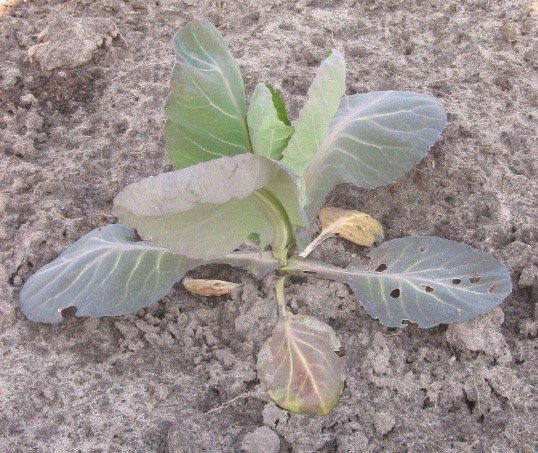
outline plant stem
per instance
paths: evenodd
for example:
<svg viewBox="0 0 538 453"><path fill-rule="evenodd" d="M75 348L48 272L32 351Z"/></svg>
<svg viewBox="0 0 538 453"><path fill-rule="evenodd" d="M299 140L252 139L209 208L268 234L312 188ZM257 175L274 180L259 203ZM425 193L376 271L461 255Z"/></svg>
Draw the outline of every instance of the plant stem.
<svg viewBox="0 0 538 453"><path fill-rule="evenodd" d="M247 270L252 274L260 278L264 277L271 272L278 269L283 265L274 256L272 252L267 251L260 254L259 252L232 252L219 259L213 260L210 263L221 264L227 264L238 267L241 267Z"/></svg>
<svg viewBox="0 0 538 453"><path fill-rule="evenodd" d="M300 257L305 258L320 244L325 240L333 235L333 234L332 230L325 230L320 233L304 250L304 251L299 254Z"/></svg>
<svg viewBox="0 0 538 453"><path fill-rule="evenodd" d="M278 278L275 284L275 294L278 310L279 316L284 318L290 315L286 305L285 301L284 292L284 287L285 281L287 277L286 275L278 277Z"/></svg>
<svg viewBox="0 0 538 453"><path fill-rule="evenodd" d="M291 236L291 226L286 212L279 200L267 189L261 189L254 192L253 196L268 218L274 229L274 236L272 245L273 255L280 261L282 265L286 264L288 251L287 247Z"/></svg>
<svg viewBox="0 0 538 453"><path fill-rule="evenodd" d="M280 268L279 271L291 274L310 276L314 276L318 278L338 281L344 283L349 283L358 273L370 274L366 271L358 271L356 268L352 271L336 267L325 263L301 259L296 256L289 258L287 265Z"/></svg>

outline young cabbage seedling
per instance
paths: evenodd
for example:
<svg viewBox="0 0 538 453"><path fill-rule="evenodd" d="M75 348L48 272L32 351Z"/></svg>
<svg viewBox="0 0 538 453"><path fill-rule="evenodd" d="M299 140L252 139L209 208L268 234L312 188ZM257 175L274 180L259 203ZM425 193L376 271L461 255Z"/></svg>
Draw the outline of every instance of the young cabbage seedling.
<svg viewBox="0 0 538 453"><path fill-rule="evenodd" d="M195 20L179 31L173 40L176 56L172 77L165 132L170 159L178 170L143 179L126 187L114 200L114 211L121 223L93 230L28 279L20 294L20 309L32 321L53 323L62 321L61 309L76 306L78 316L112 316L133 312L160 300L188 271L206 263L223 263L244 268L260 277L277 271L275 295L280 318L258 357L259 378L275 402L289 411L326 415L335 405L344 386L344 360L337 353L339 342L333 328L309 316L292 314L286 306L284 290L286 276L300 274L346 283L367 312L386 326L401 327L406 320L424 327L464 321L493 309L512 291L508 269L488 254L459 243L435 237L409 237L388 241L371 251L369 265L363 267L357 262L344 269L306 259L307 255L324 239L335 234L369 247L383 234L379 222L363 213L329 208L322 212L323 234L309 246L305 240L328 193L337 184L347 182L366 189L393 183L421 160L439 137L447 121L442 105L432 96L410 92L386 91L345 96L345 64L343 56L334 50L319 67L297 121L290 123L278 91L258 83L246 111L241 73L221 35L207 20ZM259 241L260 253L236 251L246 239L254 237ZM224 283L206 282L212 292Z"/></svg>

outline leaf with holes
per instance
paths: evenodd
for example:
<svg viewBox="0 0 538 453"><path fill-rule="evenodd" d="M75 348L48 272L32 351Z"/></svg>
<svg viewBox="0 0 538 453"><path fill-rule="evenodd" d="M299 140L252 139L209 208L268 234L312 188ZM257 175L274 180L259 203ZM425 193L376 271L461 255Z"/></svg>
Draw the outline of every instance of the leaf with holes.
<svg viewBox="0 0 538 453"><path fill-rule="evenodd" d="M198 163L225 156L229 156L252 151L246 118L243 81L237 64L218 30L208 20L194 20L177 32L173 41L176 57L171 82L171 92L165 108L166 114L165 136L168 150L172 163L179 169Z"/></svg>
<svg viewBox="0 0 538 453"><path fill-rule="evenodd" d="M221 258L243 243L251 233L259 233L262 247L270 244L274 251L287 247L291 226L303 226L306 221L299 199L298 190L293 173L283 164L255 154L242 154L237 156L216 159L180 170L143 179L126 187L114 200L114 210L121 222L136 229L142 237L177 254L191 258L208 260Z"/></svg>
<svg viewBox="0 0 538 453"><path fill-rule="evenodd" d="M73 306L77 308L76 316L112 316L130 313L152 304L167 294L175 282L179 281L187 271L197 266L200 262L176 256L167 250L146 242L138 240L133 230L121 225L110 225L90 232L72 245L56 259L42 268L28 279L20 293L20 309L32 321L54 323L62 321L61 310Z"/></svg>
<svg viewBox="0 0 538 453"><path fill-rule="evenodd" d="M293 123L295 131L283 153L283 161L293 169L298 175L302 175L306 167L317 152L327 133L327 129L333 115L337 112L340 101L345 92L345 75L346 65L342 54L334 49L331 54L323 61L317 72L314 80L308 91L306 103L300 111L297 121Z"/></svg>
<svg viewBox="0 0 538 453"><path fill-rule="evenodd" d="M440 102L431 96L410 92L386 91L384 92L373 92L344 97L337 112L331 122L327 135L305 170L303 180L307 210L310 219L314 218L330 190L337 184L347 182L363 188L372 188L391 183L401 177L423 158L442 132L446 122L446 115Z"/></svg>
<svg viewBox="0 0 538 453"><path fill-rule="evenodd" d="M487 253L464 244L435 237L407 237L386 242L371 252L371 261L368 269L361 269L352 265L345 270L326 265L307 262L290 261L289 266L299 268L304 272L346 283L351 287L358 300L372 317L378 318L382 324L392 327L401 327L404 320L415 322L421 327L431 327L439 324L465 321L487 312L502 302L511 291L511 279L506 267Z"/></svg>
<svg viewBox="0 0 538 453"><path fill-rule="evenodd" d="M278 405L292 412L323 415L329 413L336 403L343 388L345 378L344 371L344 360L336 354L340 347L339 340L331 327L310 316L288 314L280 319L271 336L266 342L259 354L257 366L260 380L267 389L270 396Z"/></svg>
<svg viewBox="0 0 538 453"><path fill-rule="evenodd" d="M86 235L27 281L20 294L21 310L33 321L60 322L62 309L75 306L79 316L121 315L158 301L188 270L203 264L224 264L242 267L260 278L276 271L275 295L280 317L271 337L264 345L258 359L259 376L274 402L291 411L312 414L327 414L336 403L344 385L344 363L337 353L339 342L331 327L306 315L291 315L285 302L284 283L289 274L311 275L347 283L368 313L388 326L401 327L406 320L424 327L463 321L484 313L501 303L512 289L508 270L490 255L462 244L429 236L391 240L370 252L371 260L365 268L360 260L345 269L303 259L314 247L329 236L338 235L357 244L370 246L383 236L381 224L367 214L335 208L321 209L322 233L310 244L309 220L313 223L327 195L336 184L349 183L367 189L390 183L401 177L424 157L445 127L446 115L439 100L419 93L391 91L366 93L345 97L345 61L340 53L334 50L322 63L308 91L306 102L292 128L280 95L268 85L257 84L247 114L242 74L218 30L205 20L193 20L177 33L174 39L176 58L166 110L165 136L171 160L179 170L144 179L125 188L114 200L114 213L146 240L141 242L134 230L116 224ZM221 281L184 279L185 287L197 294L220 295L237 288L236 284ZM303 251L297 256L289 256L294 250ZM238 246L251 250L238 253ZM243 242L254 241L253 248Z"/></svg>
<svg viewBox="0 0 538 453"><path fill-rule="evenodd" d="M260 82L256 87L252 96L247 116L247 121L251 138L253 149L256 154L268 157L278 161L282 158L282 151L286 146L293 131L283 103L278 92L271 87Z"/></svg>

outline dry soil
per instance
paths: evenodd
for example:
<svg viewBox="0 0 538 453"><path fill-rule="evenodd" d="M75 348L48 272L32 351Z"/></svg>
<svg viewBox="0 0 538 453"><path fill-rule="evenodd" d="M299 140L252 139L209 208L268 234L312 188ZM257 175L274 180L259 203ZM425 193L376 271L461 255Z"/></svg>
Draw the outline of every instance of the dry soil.
<svg viewBox="0 0 538 453"><path fill-rule="evenodd" d="M382 0L221 1L63 0L11 2L0 10L0 452L160 452L167 451L334 452L537 452L536 348L537 314L536 224L538 3L525 0L424 1ZM369 192L342 185L328 199L332 205L366 211L384 223L387 239L408 235L436 235L485 249L508 265L515 289L501 307L483 318L462 325L421 330L412 325L402 330L385 329L363 311L343 284L295 279L288 292L292 310L317 316L335 328L344 346L348 379L339 405L327 418L291 415L267 401L255 373L256 354L276 320L270 278L260 282L238 270L216 266L199 270L198 275L242 282L243 292L231 298L211 299L189 295L179 283L167 298L147 310L119 318L85 319L70 317L59 326L30 323L18 310L18 291L29 276L89 230L113 222L111 200L125 184L170 169L162 136L165 103L173 55L170 42L174 31L196 17L207 17L222 31L243 71L248 95L258 81L269 81L281 90L294 118L302 104L314 70L331 47L342 49L348 61L348 93L388 89L421 91L439 97L448 112L449 123L440 141L421 164L396 184ZM364 251L332 238L321 246L314 255L340 265Z"/></svg>

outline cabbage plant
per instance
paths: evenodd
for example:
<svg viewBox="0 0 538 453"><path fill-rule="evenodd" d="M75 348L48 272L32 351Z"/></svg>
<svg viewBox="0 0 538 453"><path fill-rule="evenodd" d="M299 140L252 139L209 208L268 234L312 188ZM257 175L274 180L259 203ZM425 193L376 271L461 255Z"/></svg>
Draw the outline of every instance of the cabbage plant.
<svg viewBox="0 0 538 453"><path fill-rule="evenodd" d="M206 20L195 20L179 30L174 39L175 59L166 111L165 134L169 156L177 170L139 180L123 189L114 200L114 213L121 222L91 231L28 279L20 294L20 309L33 322L60 323L63 309L76 306L76 316L115 316L133 312L159 301L188 271L210 262L242 267L260 278L274 272L278 323L260 352L257 365L260 380L276 403L289 411L325 415L334 407L344 386L344 359L337 354L340 345L334 329L317 319L290 311L285 300L285 279L294 274L338 281L348 285L363 308L385 326L402 327L409 321L424 327L469 320L498 306L512 289L507 268L487 253L467 245L435 237L407 237L387 241L370 251L368 264L357 261L344 269L306 258L319 241L307 242L328 192L338 183L350 183L365 189L392 183L420 162L445 128L446 116L441 103L431 96L407 91L381 91L345 96L345 60L336 49L320 65L297 119L291 123L279 92L263 82L257 85L246 110L243 80L236 62L218 30ZM365 217L338 215L327 231L347 230L347 236L366 231ZM240 251L247 239L258 243L259 252Z"/></svg>

